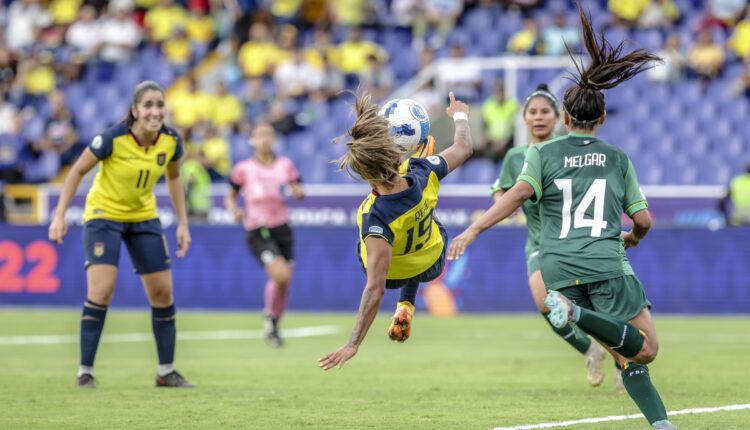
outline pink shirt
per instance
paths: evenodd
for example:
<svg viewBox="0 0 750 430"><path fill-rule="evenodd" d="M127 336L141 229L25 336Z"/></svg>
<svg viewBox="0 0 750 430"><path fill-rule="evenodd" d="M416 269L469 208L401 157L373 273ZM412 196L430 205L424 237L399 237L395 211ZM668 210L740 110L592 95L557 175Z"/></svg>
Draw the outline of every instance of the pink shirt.
<svg viewBox="0 0 750 430"><path fill-rule="evenodd" d="M249 158L238 163L233 169L230 177L232 184L239 187L245 202L245 209L244 226L246 230L253 230L264 226L269 228L281 226L289 221L289 214L286 202L286 196L283 192L283 186L298 181L300 176L298 171L291 160L285 157L279 156L269 165L264 165L253 157Z"/></svg>

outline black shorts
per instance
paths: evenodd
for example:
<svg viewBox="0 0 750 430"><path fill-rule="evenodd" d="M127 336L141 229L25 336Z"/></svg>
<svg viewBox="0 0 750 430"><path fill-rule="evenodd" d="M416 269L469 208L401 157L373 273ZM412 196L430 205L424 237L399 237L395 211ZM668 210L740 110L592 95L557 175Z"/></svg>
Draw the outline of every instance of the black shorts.
<svg viewBox="0 0 750 430"><path fill-rule="evenodd" d="M86 259L85 268L97 264L106 264L118 266L121 244L124 240L136 273L145 274L159 272L170 268L170 259L166 240L159 219L154 219L141 222L121 222L104 219L94 219L85 223L83 231L84 251Z"/></svg>
<svg viewBox="0 0 750 430"><path fill-rule="evenodd" d="M285 224L280 226L271 228L263 227L253 230L247 231L247 243L252 253L263 266L270 264L276 257L280 256L291 263L293 260L293 244L292 231L288 224Z"/></svg>

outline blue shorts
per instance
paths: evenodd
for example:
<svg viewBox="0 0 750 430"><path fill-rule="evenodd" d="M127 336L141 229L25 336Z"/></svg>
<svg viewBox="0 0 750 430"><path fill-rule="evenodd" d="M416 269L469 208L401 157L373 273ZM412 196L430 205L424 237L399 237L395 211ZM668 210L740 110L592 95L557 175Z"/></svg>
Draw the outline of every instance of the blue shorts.
<svg viewBox="0 0 750 430"><path fill-rule="evenodd" d="M103 264L118 266L121 244L124 240L136 273L147 274L170 269L170 259L166 240L159 219L154 219L141 222L121 222L104 219L94 219L85 223L83 232L84 250L86 260L85 265L87 269L90 265Z"/></svg>
<svg viewBox="0 0 750 430"><path fill-rule="evenodd" d="M440 256L436 262L425 271L411 278L403 279L386 279L386 289L397 289L409 284L429 282L437 278L442 274L446 261L446 253L448 241L446 232L443 226L438 222L439 231L443 239L443 248Z"/></svg>

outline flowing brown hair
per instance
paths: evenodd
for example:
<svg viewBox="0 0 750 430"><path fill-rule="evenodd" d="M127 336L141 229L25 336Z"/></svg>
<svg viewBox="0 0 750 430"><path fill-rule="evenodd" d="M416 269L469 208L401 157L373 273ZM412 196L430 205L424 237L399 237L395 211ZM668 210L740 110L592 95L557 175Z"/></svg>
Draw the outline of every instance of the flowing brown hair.
<svg viewBox="0 0 750 430"><path fill-rule="evenodd" d="M574 83L565 93L563 100L563 107L571 118L573 127L592 130L605 111L605 99L602 90L610 89L646 70L655 66L654 62L661 61L660 57L644 49L637 49L622 56L624 41L613 47L605 38L603 32L599 33L598 37L592 26L590 18L584 11L579 2L576 2L582 26L583 40L591 59L587 67L577 61L570 48L566 46L576 68L571 79Z"/></svg>
<svg viewBox="0 0 750 430"><path fill-rule="evenodd" d="M395 185L399 175L399 166L401 157L406 152L396 145L391 134L389 123L386 119L378 114L379 106L371 102L371 94L363 92L351 93L355 95L354 109L356 116L355 123L346 135L334 140L335 144L347 140L347 152L336 161L340 171L345 170L351 175L353 171L366 181L386 185Z"/></svg>

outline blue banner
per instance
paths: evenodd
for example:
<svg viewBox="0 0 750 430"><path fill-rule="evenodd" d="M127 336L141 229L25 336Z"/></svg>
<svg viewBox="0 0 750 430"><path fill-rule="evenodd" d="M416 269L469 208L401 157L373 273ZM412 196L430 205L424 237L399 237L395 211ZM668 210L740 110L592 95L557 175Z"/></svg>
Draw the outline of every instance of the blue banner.
<svg viewBox="0 0 750 430"><path fill-rule="evenodd" d="M633 266L643 283L656 313L750 313L750 228L713 231L693 229L655 229L639 247L628 252ZM421 288L418 307L441 311L440 307L461 312L535 311L527 285L523 248L526 234L523 228L494 228L480 237L461 260L449 263L444 275L431 285ZM46 227L21 227L1 224L0 229L0 305L52 305L79 306L85 298L86 285L81 227L72 226L62 246L48 243ZM193 242L186 259L173 259L174 287L177 306L184 308L228 308L257 309L262 307L265 274L246 247L244 232L238 227L194 226L191 230ZM289 307L294 310L355 311L366 280L355 255L356 227L300 227L295 229L295 268ZM134 274L127 250L122 247L114 306L148 306L138 275ZM398 294L389 291L383 305L385 309L393 308ZM173 253L174 249L174 229L167 229L166 233ZM449 233L453 237L460 231L453 228Z"/></svg>

